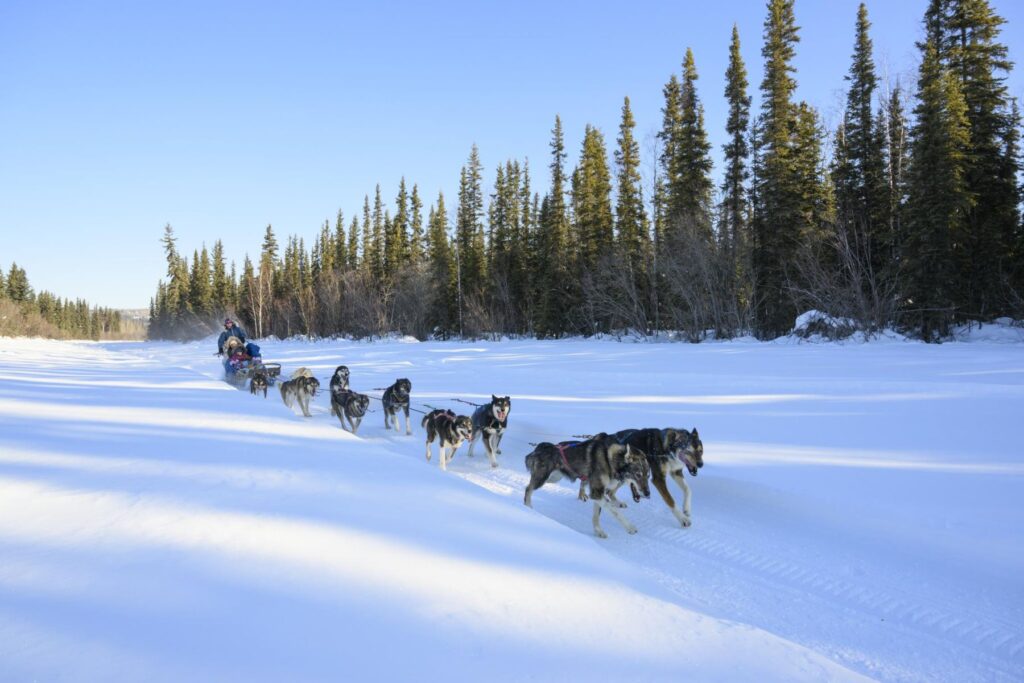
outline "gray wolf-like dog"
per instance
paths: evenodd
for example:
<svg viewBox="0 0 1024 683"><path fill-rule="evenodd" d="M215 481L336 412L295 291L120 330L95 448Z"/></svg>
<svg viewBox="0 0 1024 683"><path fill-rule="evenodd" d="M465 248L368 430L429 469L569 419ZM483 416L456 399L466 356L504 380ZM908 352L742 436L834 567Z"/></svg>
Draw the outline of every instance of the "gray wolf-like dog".
<svg viewBox="0 0 1024 683"><path fill-rule="evenodd" d="M691 526L691 491L683 476L683 467L687 469L692 476L697 476L698 469L703 467L703 446L696 428L691 431L673 428L660 429L654 428L630 429L617 432L613 437L616 442L630 446L633 450L641 452L645 455L652 474L652 483L683 528ZM670 476L683 491L684 497L682 511L677 508L674 500L667 487L667 480Z"/></svg>
<svg viewBox="0 0 1024 683"><path fill-rule="evenodd" d="M474 410L472 417L473 429L473 435L470 441L468 456L472 457L474 448L477 438L482 436L483 443L492 467L497 467L498 463L495 456L501 454L500 443L507 424L511 401L509 396L499 397L492 395L491 402L483 405Z"/></svg>
<svg viewBox="0 0 1024 683"><path fill-rule="evenodd" d="M290 409L297 403L305 417L311 417L309 410L309 403L319 389L319 381L313 376L311 371L303 367L293 372L292 379L281 383L280 388L282 398L286 406Z"/></svg>
<svg viewBox="0 0 1024 683"><path fill-rule="evenodd" d="M385 390L381 400L383 405L385 430L392 428L389 422L393 422L395 432L399 431L397 414L400 408L404 412L407 436L412 434L409 416L410 410L410 401L411 383L409 379L403 378L398 380Z"/></svg>
<svg viewBox="0 0 1024 683"><path fill-rule="evenodd" d="M351 390L340 390L331 392L331 413L339 418L342 428L346 429L345 422L346 418L350 425L349 429L353 434L357 433L358 428L366 413L369 402L369 397Z"/></svg>
<svg viewBox="0 0 1024 683"><path fill-rule="evenodd" d="M463 415L457 415L451 410L435 409L424 416L421 422L426 431L426 458L428 462L431 458L431 446L436 436L439 440L439 465L442 470L446 470L448 462L454 457L455 452L462 443L472 438L473 427L471 418Z"/></svg>
<svg viewBox="0 0 1024 683"><path fill-rule="evenodd" d="M602 539L608 537L600 525L600 514L602 509L606 510L631 534L636 534L637 528L625 518L619 510L620 504L609 494L623 484L628 483L635 488L635 498L650 496L649 482L650 470L645 456L626 445L620 444L603 432L584 442L570 442L565 444L541 443L524 459L531 478L524 495L524 503L532 508L532 492L548 481L558 481L564 476L573 481L580 479L589 485L591 498L594 504L592 521L595 534Z"/></svg>

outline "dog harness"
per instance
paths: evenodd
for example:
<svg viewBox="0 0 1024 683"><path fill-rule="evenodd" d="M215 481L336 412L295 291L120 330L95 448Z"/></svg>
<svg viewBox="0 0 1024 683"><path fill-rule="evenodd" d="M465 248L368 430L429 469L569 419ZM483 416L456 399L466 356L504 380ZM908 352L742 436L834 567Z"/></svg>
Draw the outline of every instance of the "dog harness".
<svg viewBox="0 0 1024 683"><path fill-rule="evenodd" d="M433 417L435 422L442 420L454 423L456 416L454 412L450 410L445 410L447 411L436 413Z"/></svg>
<svg viewBox="0 0 1024 683"><path fill-rule="evenodd" d="M580 442L568 442L564 443L555 444L556 449L559 451L565 468L570 474L584 482L588 481L587 477L576 472L569 464L565 454L565 450L570 447L579 443Z"/></svg>

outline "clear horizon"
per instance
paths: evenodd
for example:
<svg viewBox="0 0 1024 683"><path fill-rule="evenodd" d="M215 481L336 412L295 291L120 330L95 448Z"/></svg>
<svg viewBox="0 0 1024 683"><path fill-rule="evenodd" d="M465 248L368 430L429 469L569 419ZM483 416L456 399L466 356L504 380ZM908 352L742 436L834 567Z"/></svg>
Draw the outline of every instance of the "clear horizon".
<svg viewBox="0 0 1024 683"><path fill-rule="evenodd" d="M588 122L602 130L610 153L614 149L623 97L630 96L645 170L652 164L649 140L661 124L662 86L679 68L688 46L694 51L718 185L725 120L724 79L732 24L739 27L755 111L758 106L764 0L738 0L694 8L682 3L637 2L627 12L610 3L520 3L512 13L483 3L452 3L440 8L401 2L379 7L300 2L284 10L269 3L177 3L167 8L108 2L80 4L11 2L0 5L0 235L0 267L22 266L35 289L114 308L145 308L166 268L160 242L165 223L173 225L183 255L223 239L227 258L238 263L258 250L265 226L309 239L341 208L348 222L379 182L386 202L392 203L401 177L418 185L426 208L442 189L453 213L459 170L475 142L484 165L484 190L491 193L495 166L509 158L530 159L532 187L542 193L547 184L550 133L556 113L563 119L570 167L574 163ZM841 111L859 1L799 2L795 5L801 40L795 60L798 97L817 107L830 129ZM867 4L879 77L914 86L921 21L927 0ZM993 8L1007 21L1000 37L1015 60L1024 35L1024 6L993 0ZM1011 97L1024 97L1019 67L1006 80ZM100 263L95 272L83 272L83 258Z"/></svg>

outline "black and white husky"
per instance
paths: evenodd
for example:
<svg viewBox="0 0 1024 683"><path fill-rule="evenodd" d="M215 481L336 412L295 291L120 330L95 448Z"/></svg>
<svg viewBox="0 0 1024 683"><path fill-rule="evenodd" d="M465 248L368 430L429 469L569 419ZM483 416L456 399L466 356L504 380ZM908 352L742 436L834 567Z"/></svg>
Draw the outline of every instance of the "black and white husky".
<svg viewBox="0 0 1024 683"><path fill-rule="evenodd" d="M565 444L541 443L524 459L531 478L525 490L524 503L532 508L532 492L548 481L558 481L564 476L573 481L579 479L590 486L590 498L594 501L593 516L593 526L595 534L602 539L608 537L600 525L600 511L605 508L631 534L636 534L637 528L626 519L619 510L620 505L610 492L627 482L633 487L635 498L650 496L649 482L650 470L644 455L602 433L585 442L570 442Z"/></svg>
<svg viewBox="0 0 1024 683"><path fill-rule="evenodd" d="M349 384L350 372L348 367L344 365L339 365L332 375L329 383L329 387L332 394L349 389Z"/></svg>
<svg viewBox="0 0 1024 683"><path fill-rule="evenodd" d="M698 471L703 465L703 446L696 428L690 431L684 429L668 428L664 429L649 428L645 429L631 429L618 432L613 437L616 442L626 445L645 455L652 474L652 482L683 528L691 526L691 491L683 476L683 467L687 469L692 476L697 476ZM684 498L682 510L677 508L667 486L668 477L672 478L683 492Z"/></svg>
<svg viewBox="0 0 1024 683"><path fill-rule="evenodd" d="M266 372L261 370L257 370L253 372L250 381L250 393L256 396L261 390L265 399L267 396L269 384L269 380Z"/></svg>
<svg viewBox="0 0 1024 683"><path fill-rule="evenodd" d="M439 440L439 465L442 470L446 470L448 462L454 457L455 452L462 443L471 438L473 430L471 418L467 416L459 416L450 410L435 409L423 417L421 424L426 429L426 458L428 462L431 458L431 446L436 436Z"/></svg>
<svg viewBox="0 0 1024 683"><path fill-rule="evenodd" d="M311 417L309 410L309 402L316 394L319 388L319 382L307 368L300 368L292 374L291 379L280 384L282 398L286 406L290 409L297 403L305 417Z"/></svg>
<svg viewBox="0 0 1024 683"><path fill-rule="evenodd" d="M469 458L473 456L473 451L477 438L482 437L483 443L492 467L497 467L498 463L495 456L501 454L500 442L507 425L508 417L510 410L510 396L500 397L492 395L491 402L483 405L474 410L472 417L473 431L468 454Z"/></svg>
<svg viewBox="0 0 1024 683"><path fill-rule="evenodd" d="M342 428L346 429L345 420L349 421L349 432L356 433L367 410L369 402L369 396L346 389L331 392L331 413L339 418Z"/></svg>
<svg viewBox="0 0 1024 683"><path fill-rule="evenodd" d="M385 426L386 430L391 428L392 422L395 432L399 431L397 414L400 409L404 412L407 436L412 434L409 416L410 412L410 401L411 383L409 379L402 378L398 380L384 391L382 398Z"/></svg>

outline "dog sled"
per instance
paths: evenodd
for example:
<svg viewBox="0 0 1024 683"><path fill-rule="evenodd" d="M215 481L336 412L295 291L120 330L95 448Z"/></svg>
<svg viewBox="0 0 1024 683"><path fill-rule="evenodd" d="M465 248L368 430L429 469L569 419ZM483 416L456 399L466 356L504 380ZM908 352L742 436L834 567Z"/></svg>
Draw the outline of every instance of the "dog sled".
<svg viewBox="0 0 1024 683"><path fill-rule="evenodd" d="M223 350L225 358L223 365L225 372L225 380L237 387L241 387L256 374L261 374L266 378L268 386L275 384L281 373L281 365L277 363L265 363L262 358L259 347L253 342L244 343L235 337L231 337L225 344Z"/></svg>
<svg viewBox="0 0 1024 683"><path fill-rule="evenodd" d="M268 385L273 386L277 381L281 372L281 365L277 363L265 363L258 357L244 362L237 367L230 367L226 361L225 366L225 379L232 384L241 387L256 374L262 372L266 378Z"/></svg>

